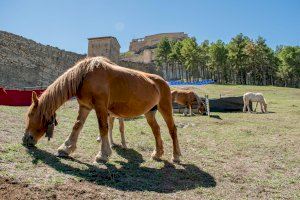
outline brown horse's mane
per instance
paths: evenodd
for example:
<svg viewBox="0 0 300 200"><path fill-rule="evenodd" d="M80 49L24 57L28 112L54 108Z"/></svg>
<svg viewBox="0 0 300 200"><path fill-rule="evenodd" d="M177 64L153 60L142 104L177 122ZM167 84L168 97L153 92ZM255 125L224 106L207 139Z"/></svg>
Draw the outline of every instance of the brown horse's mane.
<svg viewBox="0 0 300 200"><path fill-rule="evenodd" d="M110 64L115 66L115 64L106 58L102 57L96 57L90 58L88 57L76 63L73 67L68 70L53 82L43 93L39 98L38 109L38 117L45 121L49 121L59 107L68 100L76 95L79 88L86 74L94 69L98 67L106 67Z"/></svg>

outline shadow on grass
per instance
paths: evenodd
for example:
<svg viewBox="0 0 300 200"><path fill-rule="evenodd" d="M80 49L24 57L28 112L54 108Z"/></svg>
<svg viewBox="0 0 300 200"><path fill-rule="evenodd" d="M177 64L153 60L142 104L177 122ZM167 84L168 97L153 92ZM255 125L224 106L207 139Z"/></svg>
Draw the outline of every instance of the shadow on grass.
<svg viewBox="0 0 300 200"><path fill-rule="evenodd" d="M261 112L253 112L253 114L272 114L277 112L275 112L269 111L265 113Z"/></svg>
<svg viewBox="0 0 300 200"><path fill-rule="evenodd" d="M125 191L152 191L162 193L169 193L182 190L188 190L200 187L215 187L216 183L214 177L198 168L197 166L190 164L181 164L181 169L176 169L175 166L167 161L161 161L165 165L160 169L158 169L141 166L144 161L141 154L132 149L123 149L117 146L115 149L117 153L129 162L119 162L122 168L117 168L113 165L109 163L105 164L108 169L102 169L95 165L79 161L78 159L69 158L71 161L79 163L86 166L84 169L71 166L62 162L63 158L59 158L52 154L40 149L34 148L28 149L28 153L33 157L32 163L36 164L41 161L59 172L77 177L81 179L95 184L102 185Z"/></svg>
<svg viewBox="0 0 300 200"><path fill-rule="evenodd" d="M217 119L222 120L222 118L218 115L211 115L208 117Z"/></svg>
<svg viewBox="0 0 300 200"><path fill-rule="evenodd" d="M195 113L192 115L188 115L187 113L187 115L176 113L174 116L185 118L190 118L202 116L207 116L204 114Z"/></svg>

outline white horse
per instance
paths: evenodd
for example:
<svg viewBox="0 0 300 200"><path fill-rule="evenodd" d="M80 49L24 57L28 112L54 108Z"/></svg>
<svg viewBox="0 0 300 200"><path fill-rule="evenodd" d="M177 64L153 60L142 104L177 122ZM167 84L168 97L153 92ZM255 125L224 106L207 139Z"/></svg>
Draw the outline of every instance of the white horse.
<svg viewBox="0 0 300 200"><path fill-rule="evenodd" d="M267 112L267 104L265 98L264 98L262 93L258 93L248 92L243 95L244 108L243 106L243 112L246 112L246 107L248 110L248 112L251 112L249 104L251 103L249 102L257 102L255 107L254 112L256 112L256 110L258 103L260 103L261 109L261 110L263 113Z"/></svg>
<svg viewBox="0 0 300 200"><path fill-rule="evenodd" d="M108 119L108 126L109 138L110 146L113 147L117 145L114 143L112 134L114 121L115 117L109 116ZM121 134L121 140L122 146L123 148L127 148L126 141L125 142L124 125L124 119L122 118L118 118L119 122L119 130ZM102 137L98 136L97 141L100 142L101 142L101 138Z"/></svg>

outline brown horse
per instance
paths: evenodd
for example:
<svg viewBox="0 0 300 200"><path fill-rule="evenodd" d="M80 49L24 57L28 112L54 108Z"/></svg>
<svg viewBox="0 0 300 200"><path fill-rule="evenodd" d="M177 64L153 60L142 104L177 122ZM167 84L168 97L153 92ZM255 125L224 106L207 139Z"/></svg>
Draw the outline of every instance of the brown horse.
<svg viewBox="0 0 300 200"><path fill-rule="evenodd" d="M75 150L78 136L88 115L92 109L95 109L99 127L101 139L101 150L96 157L96 162L107 161L111 154L111 150L108 139L108 115L121 118L134 117L145 114L147 121L151 128L156 141L156 148L152 155L152 159L160 159L164 152L159 126L155 118L155 111L151 111L153 107L157 107L159 111L162 115L168 127L173 143L173 161L178 161L181 154L177 137L177 132L172 114L172 109L171 92L167 83L159 76L125 68L119 66L107 59L102 57L93 57L84 59L68 70L49 86L39 99L34 92L32 96L32 104L29 108L26 120L26 129L23 139L23 143L28 146L35 145L40 138L46 133L46 136L51 137L55 123L55 111L65 102L72 97L76 95L79 105L78 116L71 133L64 143L58 149L58 155L63 156L67 156Z"/></svg>
<svg viewBox="0 0 300 200"><path fill-rule="evenodd" d="M198 112L201 114L202 114L206 111L205 106L205 104L196 93L190 90L174 90L170 93L172 93L172 102L175 102L181 105L187 106L189 109L189 116L193 115L192 110L192 106L194 102L197 102L198 107L197 108ZM184 115L186 115L186 111L185 109Z"/></svg>

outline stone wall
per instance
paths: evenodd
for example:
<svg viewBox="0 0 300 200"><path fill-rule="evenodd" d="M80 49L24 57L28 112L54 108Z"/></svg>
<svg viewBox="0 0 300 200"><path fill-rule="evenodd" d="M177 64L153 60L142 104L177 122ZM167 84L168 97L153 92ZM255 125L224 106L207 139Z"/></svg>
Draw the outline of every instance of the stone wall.
<svg viewBox="0 0 300 200"><path fill-rule="evenodd" d="M66 51L47 45L43 45L31 40L4 31L0 31L0 87L11 88L38 87L46 87L50 84L60 75L78 61L87 56Z"/></svg>
<svg viewBox="0 0 300 200"><path fill-rule="evenodd" d="M173 33L162 33L153 35L145 36L147 37L137 39L133 39L130 44L129 50L135 52L135 53L139 53L148 48L152 48L157 45L160 41L162 39L166 37L167 38L170 40L181 40L188 37L188 35L183 32L177 32Z"/></svg>
<svg viewBox="0 0 300 200"><path fill-rule="evenodd" d="M163 73L155 64L151 63L139 63L137 62L123 61L122 60L118 62L118 66L119 65L123 67L124 67L141 71L153 74L161 75L159 76L163 77Z"/></svg>
<svg viewBox="0 0 300 200"><path fill-rule="evenodd" d="M73 66L77 61L86 57L86 55L77 54L72 52L65 51L48 45L44 45L17 35L12 34L4 31L0 31L0 87L22 89L27 87L44 88L51 84L54 80L69 68ZM129 60L120 60L116 62L121 66L149 73L157 74L163 77L163 72L152 62L148 62L152 59L153 53L151 49L143 54L139 55L137 59L133 61ZM111 42L112 49L119 58L119 43L110 38L107 42ZM94 48L98 48L96 45Z"/></svg>
<svg viewBox="0 0 300 200"><path fill-rule="evenodd" d="M120 55L120 60L133 62L144 63L152 63L155 58L155 56L154 49L145 49L144 51L139 54L137 54L133 52L129 54L124 54Z"/></svg>

